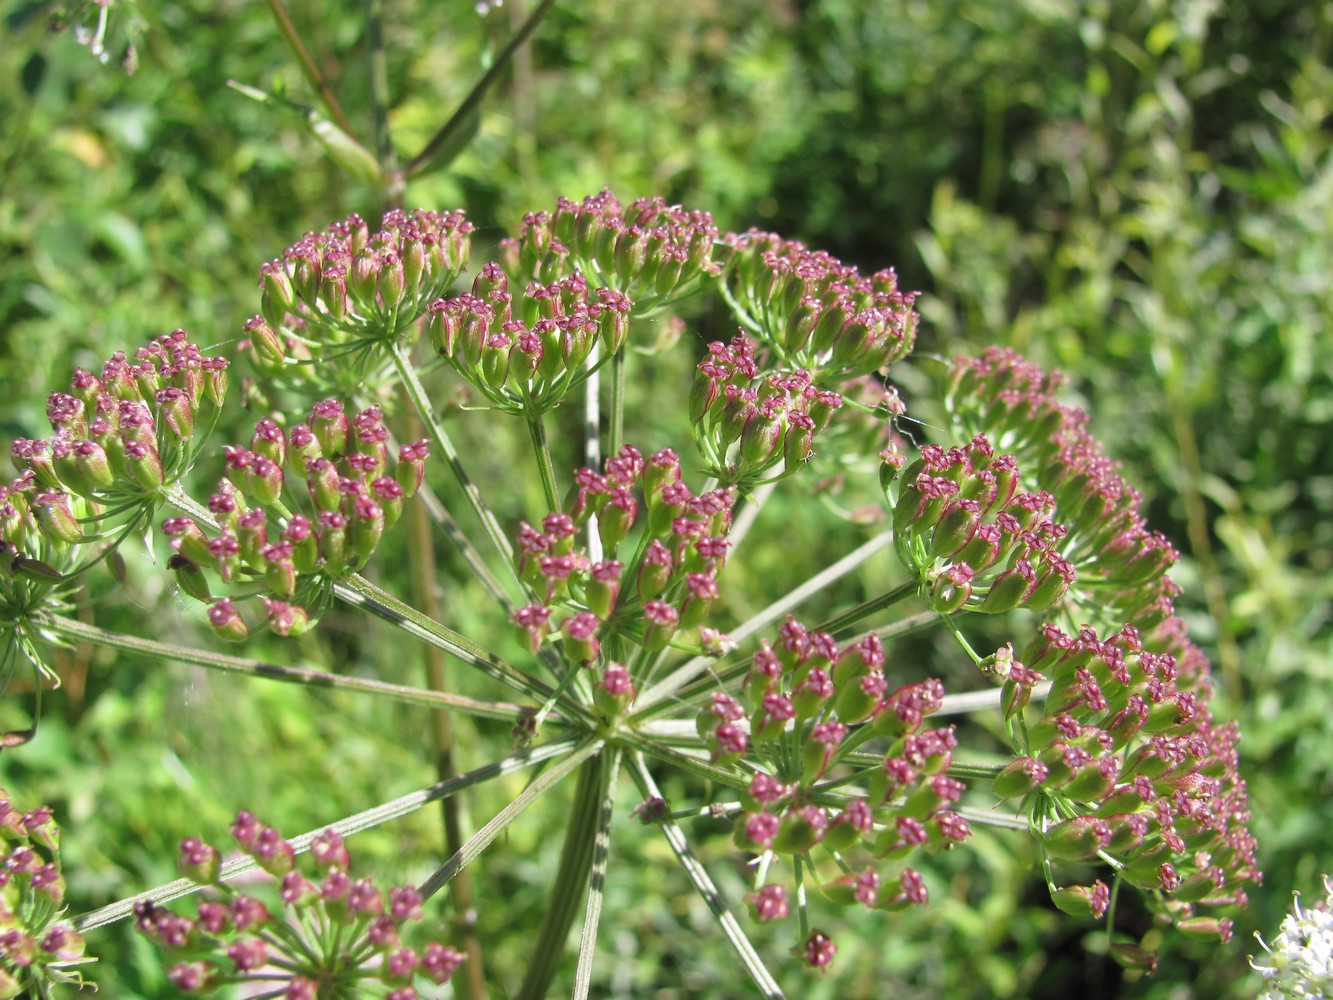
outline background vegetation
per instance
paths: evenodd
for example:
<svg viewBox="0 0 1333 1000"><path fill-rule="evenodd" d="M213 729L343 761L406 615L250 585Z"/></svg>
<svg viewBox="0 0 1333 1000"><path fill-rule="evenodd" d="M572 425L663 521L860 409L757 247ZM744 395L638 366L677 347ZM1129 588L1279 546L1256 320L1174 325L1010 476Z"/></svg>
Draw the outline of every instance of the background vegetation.
<svg viewBox="0 0 1333 1000"><path fill-rule="evenodd" d="M1094 929L1055 914L1016 841L977 838L981 865L958 866L927 910L844 934L837 977L795 980L799 996L933 996L1244 997L1255 991L1245 966L1252 929L1275 930L1294 888L1310 892L1333 863L1326 832L1333 824L1333 462L1326 456L1333 414L1333 4L1323 0L946 0L678 0L670 4L559 2L483 109L474 138L449 169L408 186L407 204L465 208L484 236L512 227L524 212L610 185L624 198L653 193L713 211L723 227L758 226L807 240L869 270L892 263L924 296L925 353L1008 344L1069 372L1097 430L1147 496L1154 519L1186 552L1181 605L1218 666L1219 713L1239 717L1266 882L1230 946L1168 940L1157 975L1131 982L1100 955ZM327 160L295 112L253 102L226 85L232 79L314 104L265 6L235 1L112 5L105 64L76 36L87 10L4 0L7 45L0 47L0 435L42 434L44 396L76 365L182 325L203 342L232 342L255 307L255 268L301 234L355 209L374 217L377 197ZM0 757L0 779L23 798L57 807L76 912L169 878L179 837L218 834L237 808L256 805L295 833L433 780L425 714L73 650L34 745ZM607 897L620 931L605 938L607 996L744 996L721 942L657 839L626 828L617 848L641 859ZM411 152L440 125L523 15L522 4L382 2L394 135ZM539 822L521 825L482 868L479 919L493 969L521 967L524 943L539 918L556 847ZM363 5L293 1L290 11L361 135L371 124ZM278 653L409 680L419 668L335 620ZM165 996L164 980L145 945L104 932L90 941L108 997ZM400 881L430 870L440 848L436 816L423 814L355 846ZM192 627L155 574L136 568L97 615L128 630L150 613L188 640ZM505 732L462 732L462 766L484 762ZM23 725L32 703L15 688L0 706L3 728ZM471 804L484 819L505 789L496 787ZM120 65L132 42L135 72Z"/></svg>

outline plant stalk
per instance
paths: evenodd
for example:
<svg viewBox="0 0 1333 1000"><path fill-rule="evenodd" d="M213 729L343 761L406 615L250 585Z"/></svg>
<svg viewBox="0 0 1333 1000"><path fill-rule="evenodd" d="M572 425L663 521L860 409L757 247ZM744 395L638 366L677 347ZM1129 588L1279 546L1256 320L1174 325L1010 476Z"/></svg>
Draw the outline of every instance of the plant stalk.
<svg viewBox="0 0 1333 1000"><path fill-rule="evenodd" d="M613 754L604 754L585 762L580 768L578 784L569 810L565 838L555 881L522 986L515 1000L544 1000L568 951L568 937L575 918L585 898L592 866L598 823L610 778L609 767Z"/></svg>
<svg viewBox="0 0 1333 1000"><path fill-rule="evenodd" d="M444 454L451 470L494 545L512 571L513 561L513 550L508 538L482 497L478 488L462 465L457 449L439 421L435 419L430 401L403 348L395 343L393 351L394 365L407 393L418 413L431 438Z"/></svg>
<svg viewBox="0 0 1333 1000"><path fill-rule="evenodd" d="M455 979L455 990L463 1000L485 1000L487 993L484 962L476 923L475 896L469 871L463 869L456 878L450 900L453 911L452 929L455 937L468 957L460 976ZM413 544L409 548L409 561L415 605L428 617L437 620L441 618L430 516L424 504L414 504L412 515ZM431 712L436 768L440 781L447 781L458 775L453 753L455 744L452 717L447 711ZM452 856L465 843L459 800L453 796L440 800L446 852ZM451 686L445 657L436 646L424 646L423 657L428 688L435 691L445 691Z"/></svg>
<svg viewBox="0 0 1333 1000"><path fill-rule="evenodd" d="M526 422L531 437L548 508L551 512L560 512L561 505L555 480L555 474L543 417L540 414L527 418Z"/></svg>
<svg viewBox="0 0 1333 1000"><path fill-rule="evenodd" d="M368 678L328 673L307 668L284 666L260 660L158 642L111 631L86 623L55 615L43 615L36 621L41 629L58 638L95 644L152 658L312 687L346 689L383 697L403 703L445 710L456 710L476 716L514 722L534 714L535 708L510 703L482 701L463 696L393 684Z"/></svg>
<svg viewBox="0 0 1333 1000"><path fill-rule="evenodd" d="M267 0L269 6L280 32L295 56L308 83L315 89L331 118L342 131L355 138L355 132L327 81L304 44L297 29L281 0Z"/></svg>
<svg viewBox="0 0 1333 1000"><path fill-rule="evenodd" d="M438 151L446 146L456 131L462 127L472 113L477 110L489 89L499 77L514 54L533 32L553 5L555 0L542 0L497 56L487 73L477 82L452 115L427 143L423 149L408 163L404 171L405 177L411 177L427 165Z"/></svg>

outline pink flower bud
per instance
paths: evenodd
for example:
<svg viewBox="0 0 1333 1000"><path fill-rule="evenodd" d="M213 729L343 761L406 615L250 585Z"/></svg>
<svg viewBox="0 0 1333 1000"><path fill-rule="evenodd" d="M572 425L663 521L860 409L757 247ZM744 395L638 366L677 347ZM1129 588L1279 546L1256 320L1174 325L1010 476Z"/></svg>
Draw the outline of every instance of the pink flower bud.
<svg viewBox="0 0 1333 1000"><path fill-rule="evenodd" d="M562 622L565 654L572 663L588 666L594 665L600 651L600 646L596 633L601 624L595 615L586 612L574 615Z"/></svg>
<svg viewBox="0 0 1333 1000"><path fill-rule="evenodd" d="M35 518L39 529L48 540L59 545L73 544L83 537L83 530L68 506L66 494L57 492L37 493L32 499L31 512Z"/></svg>
<svg viewBox="0 0 1333 1000"><path fill-rule="evenodd" d="M757 922L763 923L786 918L789 914L786 890L782 885L768 884L746 897L746 901L749 905L752 915Z"/></svg>
<svg viewBox="0 0 1333 1000"><path fill-rule="evenodd" d="M340 401L333 399L327 399L314 404L308 423L309 427L319 444L322 454L329 459L341 455L347 450L350 430L350 424Z"/></svg>
<svg viewBox="0 0 1333 1000"><path fill-rule="evenodd" d="M815 929L803 946L802 953L805 961L811 968L823 970L830 966L837 952L837 948L832 939L822 932Z"/></svg>
<svg viewBox="0 0 1333 1000"><path fill-rule="evenodd" d="M673 574L674 565L671 553L655 538L646 549L638 571L636 583L639 594L646 601L650 601L658 597L666 588Z"/></svg>
<svg viewBox="0 0 1333 1000"><path fill-rule="evenodd" d="M240 641L248 636L249 630L244 621L234 607L230 599L222 598L215 601L208 611L208 617L210 624L219 635L231 641Z"/></svg>
<svg viewBox="0 0 1333 1000"><path fill-rule="evenodd" d="M190 837L181 842L178 860L178 869L183 876L199 884L210 884L216 881L220 866L220 857L217 851L196 837Z"/></svg>
<svg viewBox="0 0 1333 1000"><path fill-rule="evenodd" d="M675 607L661 600L654 600L646 602L643 608L644 622L644 632L643 645L645 649L652 650L663 649L669 644L679 625L679 613Z"/></svg>

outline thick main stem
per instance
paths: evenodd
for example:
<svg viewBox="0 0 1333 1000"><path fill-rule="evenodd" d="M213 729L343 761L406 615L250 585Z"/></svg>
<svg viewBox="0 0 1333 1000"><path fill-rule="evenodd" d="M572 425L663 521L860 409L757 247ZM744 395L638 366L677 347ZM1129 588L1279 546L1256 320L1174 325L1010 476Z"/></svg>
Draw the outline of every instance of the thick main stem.
<svg viewBox="0 0 1333 1000"><path fill-rule="evenodd" d="M548 994L552 982L568 951L567 942L574 919L584 902L592 866L598 822L609 779L609 756L605 752L581 765L574 799L570 806L568 822L555 883L517 1000L543 1000Z"/></svg>

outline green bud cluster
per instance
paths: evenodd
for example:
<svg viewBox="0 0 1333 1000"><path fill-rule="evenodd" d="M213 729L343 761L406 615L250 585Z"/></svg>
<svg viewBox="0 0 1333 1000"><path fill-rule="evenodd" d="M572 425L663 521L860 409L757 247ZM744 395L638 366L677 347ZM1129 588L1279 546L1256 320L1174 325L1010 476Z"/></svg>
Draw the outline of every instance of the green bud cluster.
<svg viewBox="0 0 1333 1000"><path fill-rule="evenodd" d="M355 214L319 233L310 233L260 268L261 312L244 325L257 369L270 378L302 385L326 385L338 376L337 367L361 378L384 361L383 348L408 335L430 302L446 292L468 263L473 226L459 211L447 212L392 210L383 216L379 230L373 231ZM354 363L330 367L326 363L337 356Z"/></svg>
<svg viewBox="0 0 1333 1000"><path fill-rule="evenodd" d="M1108 623L1131 621L1144 630L1173 616L1168 601L1178 590L1166 574L1179 556L1167 538L1147 528L1138 491L1124 481L1115 462L1108 458L1100 442L1088 432L1085 412L1059 403L1055 396L1063 380L1020 358L1013 351L991 347L979 358L960 358L956 364L947 401L958 432L987 435L997 449L1010 450L1022 466L1024 485L1049 495L1062 532L1057 546L1060 556L1072 566L1079 579L1070 596L1100 611Z"/></svg>
<svg viewBox="0 0 1333 1000"><path fill-rule="evenodd" d="M512 619L526 645L535 651L552 631L559 631L565 656L571 663L591 667L601 662L604 644L636 645L651 653L679 644L708 654L725 646L719 634L703 625L719 595L717 582L726 560L734 492L723 487L696 497L681 480L680 459L668 448L645 460L637 449L626 444L616 456L606 459L602 473L586 468L577 470L564 512L552 512L542 519L540 529L521 522L515 545L515 567L520 578L539 600L518 610ZM604 558L594 562L576 541L580 527L594 523ZM626 562L616 559L638 525L633 557ZM632 676L611 684L619 696L635 690Z"/></svg>
<svg viewBox="0 0 1333 1000"><path fill-rule="evenodd" d="M81 368L75 372L68 392L52 392L46 410L55 435L44 439L15 439L9 451L19 477L0 487L0 623L0 662L27 661L44 682L59 683L23 627L36 612L59 609L69 579L102 559L130 534L146 526L170 489L188 473L224 399L228 383L228 361L203 354L182 329L157 338L135 352L133 359L117 351L96 374Z"/></svg>
<svg viewBox="0 0 1333 1000"><path fill-rule="evenodd" d="M1217 725L1208 710L1201 655L1185 640L1178 624L1144 635L1128 624L1103 642L1090 627L1071 637L1048 623L1019 662L1005 649L988 665L1029 689L1045 675L1051 684L1039 711L1028 710L1024 725L1009 727L1018 757L995 778L994 790L1004 798L1025 798L1032 822L1050 859L1087 862L1098 857L1113 857L1120 878L1142 888L1162 891L1164 913L1176 922L1198 919L1201 907L1228 907L1245 903L1244 883L1259 880L1244 785L1238 774L1235 725ZM1057 906L1085 908L1093 897L1078 892L1057 897ZM1022 710L1025 698L1007 700L1011 720ZM1215 926L1225 939L1230 934L1230 921L1220 917Z"/></svg>
<svg viewBox="0 0 1333 1000"><path fill-rule="evenodd" d="M689 402L694 438L709 473L722 482L747 488L788 477L801 469L813 454L812 444L816 435L825 430L844 401L838 393L815 388L807 371L762 374L751 341L739 335L728 344L711 342L706 359L699 363Z"/></svg>
<svg viewBox="0 0 1333 1000"><path fill-rule="evenodd" d="M36 559L38 551L66 551L66 546L107 537L117 526L155 508L166 487L178 481L194 463L196 436L203 439L222 405L228 385L227 360L203 354L182 329L154 340L136 352L133 362L121 351L106 362L98 376L82 368L75 372L69 392L52 392L46 409L55 435L41 440L17 439L11 443L11 458L21 476L0 492L0 549L12 559L19 553Z"/></svg>
<svg viewBox="0 0 1333 1000"><path fill-rule="evenodd" d="M873 631L841 647L827 633L810 630L789 616L774 646L764 641L752 659L737 697L718 691L696 718L696 730L713 763L748 777L733 831L737 846L765 857L804 857L817 847L836 856L862 856L872 861L820 885L825 896L836 904L891 910L925 902L928 893L918 873L900 864L916 850L945 850L971 835L968 822L952 810L965 786L947 773L957 742L952 728L923 729L923 721L943 705L944 685L933 679L888 690L883 647ZM751 901L759 920L785 915L785 891L774 883L758 888ZM874 752L858 750L876 739Z"/></svg>
<svg viewBox="0 0 1333 1000"><path fill-rule="evenodd" d="M1020 468L1012 455L996 455L985 435L978 435L964 448L922 447L919 458L899 473L896 456L884 463L880 476L892 514L893 536L898 556L911 574L918 580L924 601L944 615L965 609L995 614L1022 608L1044 612L1059 602L1075 579L1075 568L1061 553L1066 529L1048 517L1056 502L1046 491L1019 491Z"/></svg>

